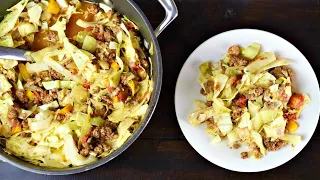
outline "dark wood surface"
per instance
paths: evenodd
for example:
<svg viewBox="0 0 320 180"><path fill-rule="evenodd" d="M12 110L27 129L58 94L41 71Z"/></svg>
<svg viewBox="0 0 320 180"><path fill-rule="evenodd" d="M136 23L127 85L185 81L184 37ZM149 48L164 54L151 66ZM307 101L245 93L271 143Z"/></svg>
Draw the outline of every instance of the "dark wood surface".
<svg viewBox="0 0 320 180"><path fill-rule="evenodd" d="M242 28L251 28L265 30L276 34L286 39L296 46L308 59L319 78L320 70L320 34L320 2L316 0L188 0L175 0L179 11L179 16L163 33L159 38L163 58L164 76L160 101L150 123L137 141L118 157L105 165L88 172L66 176L49 176L39 175L23 171L5 163L0 163L0 179L47 180L60 179L64 180L73 179L165 179L280 179L317 179L320 175L320 128L317 129L312 139L304 149L294 158L287 163L275 169L259 173L240 173L228 171L209 162L199 155L186 141L178 125L174 109L174 94L176 79L183 64L191 52L201 43L212 36L228 30ZM162 21L164 13L157 0L135 0L150 20L151 24L155 27Z"/></svg>

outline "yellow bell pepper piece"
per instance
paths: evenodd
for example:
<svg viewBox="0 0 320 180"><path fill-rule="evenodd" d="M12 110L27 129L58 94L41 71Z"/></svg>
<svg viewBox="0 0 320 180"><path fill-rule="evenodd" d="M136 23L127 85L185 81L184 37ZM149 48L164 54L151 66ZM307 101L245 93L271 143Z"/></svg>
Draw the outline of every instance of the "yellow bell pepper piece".
<svg viewBox="0 0 320 180"><path fill-rule="evenodd" d="M29 90L27 90L26 93L26 95L30 101L33 101L34 99L34 94Z"/></svg>
<svg viewBox="0 0 320 180"><path fill-rule="evenodd" d="M58 14L60 10L60 6L59 5L56 1L57 0L50 0L48 6L48 11L53 14Z"/></svg>
<svg viewBox="0 0 320 180"><path fill-rule="evenodd" d="M11 131L12 131L12 134L18 133L22 131L21 125L20 124L15 126L14 126Z"/></svg>
<svg viewBox="0 0 320 180"><path fill-rule="evenodd" d="M115 95L112 99L114 103L119 101L118 97L116 96Z"/></svg>
<svg viewBox="0 0 320 180"><path fill-rule="evenodd" d="M70 104L69 104L64 107L64 108L59 110L58 113L59 114L63 114L64 115L72 111L73 110L73 106Z"/></svg>
<svg viewBox="0 0 320 180"><path fill-rule="evenodd" d="M31 78L31 76L27 70L25 65L23 64L19 64L18 66L20 74L24 80L26 80L30 78Z"/></svg>
<svg viewBox="0 0 320 180"><path fill-rule="evenodd" d="M289 121L286 126L286 128L287 128L290 133L291 131L291 133L296 131L297 130L299 126L298 125L295 121Z"/></svg>
<svg viewBox="0 0 320 180"><path fill-rule="evenodd" d="M111 68L114 70L119 70L120 66L119 67L118 63L114 62L111 64Z"/></svg>

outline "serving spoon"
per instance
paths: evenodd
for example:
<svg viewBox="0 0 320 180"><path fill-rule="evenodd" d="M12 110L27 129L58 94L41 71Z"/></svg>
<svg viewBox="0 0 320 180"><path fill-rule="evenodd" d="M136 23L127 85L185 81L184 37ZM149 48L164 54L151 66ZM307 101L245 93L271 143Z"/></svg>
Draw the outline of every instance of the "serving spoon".
<svg viewBox="0 0 320 180"><path fill-rule="evenodd" d="M21 49L5 47L0 46L0 59L16 60L19 61L31 61L26 58L25 53L29 51Z"/></svg>

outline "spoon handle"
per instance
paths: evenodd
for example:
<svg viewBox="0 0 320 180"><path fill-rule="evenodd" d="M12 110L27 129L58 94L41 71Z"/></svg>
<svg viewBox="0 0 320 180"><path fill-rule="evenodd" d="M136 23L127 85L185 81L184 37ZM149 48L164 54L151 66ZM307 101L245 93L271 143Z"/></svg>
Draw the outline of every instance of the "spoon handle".
<svg viewBox="0 0 320 180"><path fill-rule="evenodd" d="M0 46L0 59L16 60L21 61L28 61L24 54L28 51L20 49L15 48L3 47Z"/></svg>

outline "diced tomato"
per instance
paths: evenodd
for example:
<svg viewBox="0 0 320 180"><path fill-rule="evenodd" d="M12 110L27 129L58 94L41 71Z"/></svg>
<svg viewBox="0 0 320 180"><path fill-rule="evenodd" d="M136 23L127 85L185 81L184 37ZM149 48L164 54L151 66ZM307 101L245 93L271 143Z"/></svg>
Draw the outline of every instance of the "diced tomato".
<svg viewBox="0 0 320 180"><path fill-rule="evenodd" d="M86 135L84 136L83 136L81 141L82 143L86 143L88 139L88 136Z"/></svg>
<svg viewBox="0 0 320 180"><path fill-rule="evenodd" d="M126 95L128 94L123 91L121 91L120 93L119 91L118 98L119 100L123 102L126 100L128 95Z"/></svg>
<svg viewBox="0 0 320 180"><path fill-rule="evenodd" d="M133 70L137 71L141 71L142 70L141 66L137 65L132 67L133 69Z"/></svg>
<svg viewBox="0 0 320 180"><path fill-rule="evenodd" d="M246 106L247 104L247 100L246 96L242 95L236 100L235 104L240 107L242 108Z"/></svg>
<svg viewBox="0 0 320 180"><path fill-rule="evenodd" d="M126 23L126 28L130 31L131 30L135 30L135 26L130 22Z"/></svg>
<svg viewBox="0 0 320 180"><path fill-rule="evenodd" d="M301 94L296 94L292 95L289 101L288 106L294 109L298 109L302 107L304 103L304 96Z"/></svg>
<svg viewBox="0 0 320 180"><path fill-rule="evenodd" d="M75 69L74 70L73 69L71 73L73 74L71 75L76 75L78 72L79 71Z"/></svg>
<svg viewBox="0 0 320 180"><path fill-rule="evenodd" d="M87 31L92 31L93 29L93 27L88 27L83 30Z"/></svg>
<svg viewBox="0 0 320 180"><path fill-rule="evenodd" d="M110 94L112 92L116 89L113 87L108 87L107 89Z"/></svg>
<svg viewBox="0 0 320 180"><path fill-rule="evenodd" d="M104 40L104 35L101 33L94 33L95 37L99 40L101 41Z"/></svg>
<svg viewBox="0 0 320 180"><path fill-rule="evenodd" d="M284 119L288 120L289 121L293 121L297 120L297 118L296 114L294 114L284 113L283 115Z"/></svg>
<svg viewBox="0 0 320 180"><path fill-rule="evenodd" d="M237 75L236 78L233 79L235 79L233 83L233 85L237 85L238 82L242 79L242 75Z"/></svg>
<svg viewBox="0 0 320 180"><path fill-rule="evenodd" d="M87 81L83 84L83 86L84 88L89 89L90 89L91 83Z"/></svg>
<svg viewBox="0 0 320 180"><path fill-rule="evenodd" d="M41 96L40 96L39 92L35 91L33 91L33 93L37 98L41 98Z"/></svg>
<svg viewBox="0 0 320 180"><path fill-rule="evenodd" d="M216 90L219 90L221 88L220 83L217 83L215 87Z"/></svg>

